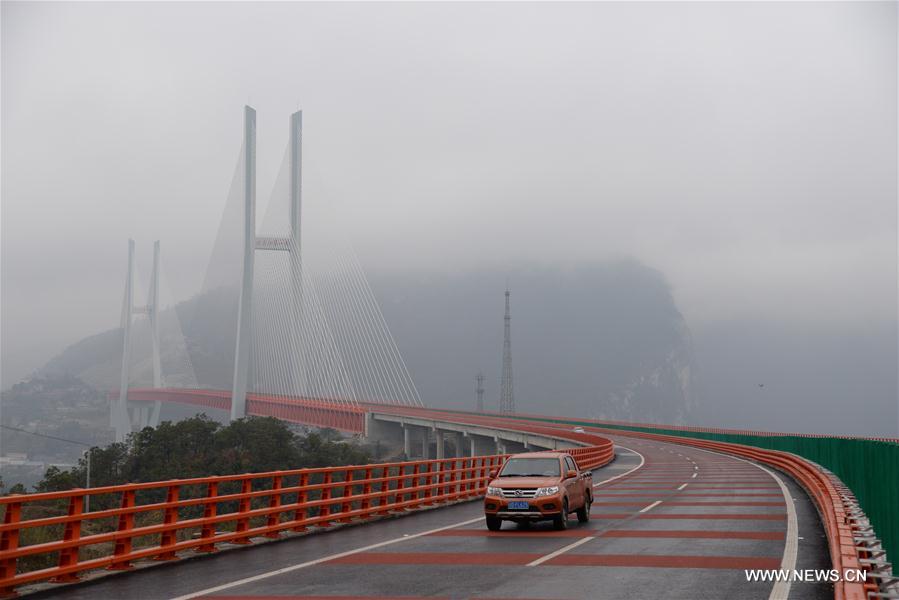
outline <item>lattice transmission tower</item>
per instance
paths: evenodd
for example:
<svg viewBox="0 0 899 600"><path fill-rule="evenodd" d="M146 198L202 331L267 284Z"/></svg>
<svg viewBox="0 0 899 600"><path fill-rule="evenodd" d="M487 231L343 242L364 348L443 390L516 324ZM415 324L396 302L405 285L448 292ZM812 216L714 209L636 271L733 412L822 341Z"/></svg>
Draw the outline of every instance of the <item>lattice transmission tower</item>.
<svg viewBox="0 0 899 600"><path fill-rule="evenodd" d="M476 397L477 401L476 408L478 412L484 412L484 386L485 376L480 372L475 376L476 384Z"/></svg>
<svg viewBox="0 0 899 600"><path fill-rule="evenodd" d="M505 292L504 342L503 349L503 360L501 384L500 413L505 414L511 414L515 413L515 408L513 386L513 378L511 348L511 326L510 303L510 293L508 289Z"/></svg>

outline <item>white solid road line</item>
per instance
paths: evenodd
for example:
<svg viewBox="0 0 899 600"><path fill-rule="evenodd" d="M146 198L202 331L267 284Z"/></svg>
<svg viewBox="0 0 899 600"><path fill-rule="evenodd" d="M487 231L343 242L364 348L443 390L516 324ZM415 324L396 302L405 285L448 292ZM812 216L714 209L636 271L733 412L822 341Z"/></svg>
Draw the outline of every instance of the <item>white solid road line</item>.
<svg viewBox="0 0 899 600"><path fill-rule="evenodd" d="M662 503L662 500L658 500L651 504L640 510L639 513L644 513L648 511L658 505Z"/></svg>
<svg viewBox="0 0 899 600"><path fill-rule="evenodd" d="M791 573L796 565L798 550L798 520L794 501L781 477L774 472L756 463L756 466L771 475L777 482L783 494L787 510L787 528L784 553L781 564L781 569ZM791 581L785 581L777 581L772 589L769 600L788 600Z"/></svg>
<svg viewBox="0 0 899 600"><path fill-rule="evenodd" d="M537 566L564 553L590 541L596 539L592 536L583 538L580 540L535 560L525 566L531 567Z"/></svg>
<svg viewBox="0 0 899 600"><path fill-rule="evenodd" d="M401 537L313 560L264 573L172 598L171 600L187 600L233 588L242 585L312 566L340 558L428 535L438 532L482 521L483 517L473 519L414 534L405 534ZM642 467L645 462L644 456L632 449L618 445L622 448L639 456L641 461L637 466L626 472L594 484L594 488L629 474ZM531 566L558 555L555 553L534 561ZM572 548L594 538L589 537L569 546ZM559 553L567 550L563 548Z"/></svg>
<svg viewBox="0 0 899 600"><path fill-rule="evenodd" d="M719 452L697 448L692 448L698 451L728 457L752 465L769 474L778 484L784 497L787 510L787 526L785 546L780 568L785 571L792 572L796 566L798 550L798 520L794 500L782 479L778 474L759 464L724 452ZM791 583L788 579L775 583L769 596L769 600L788 600Z"/></svg>
<svg viewBox="0 0 899 600"><path fill-rule="evenodd" d="M396 538L386 541L327 556L322 558L290 566L260 574L176 597L170 600L188 600L268 578L319 564L347 556L379 548L399 542L409 540L465 525L483 521L483 515L477 518L414 534L408 534L403 537Z"/></svg>
<svg viewBox="0 0 899 600"><path fill-rule="evenodd" d="M593 485L593 489L602 485L630 474L641 468L645 463L645 457L640 453L630 448L616 444L615 445L639 456L640 460L639 464L635 467L623 473L606 479Z"/></svg>
<svg viewBox="0 0 899 600"><path fill-rule="evenodd" d="M590 541L596 538L592 536L588 536L569 545L537 559L526 565L530 567L537 566L547 561ZM611 477L593 485L593 489L612 481L618 479L631 473L641 468L645 463L645 457L640 453L630 448L617 444L615 445L635 454L640 457L640 461L638 465L624 473Z"/></svg>

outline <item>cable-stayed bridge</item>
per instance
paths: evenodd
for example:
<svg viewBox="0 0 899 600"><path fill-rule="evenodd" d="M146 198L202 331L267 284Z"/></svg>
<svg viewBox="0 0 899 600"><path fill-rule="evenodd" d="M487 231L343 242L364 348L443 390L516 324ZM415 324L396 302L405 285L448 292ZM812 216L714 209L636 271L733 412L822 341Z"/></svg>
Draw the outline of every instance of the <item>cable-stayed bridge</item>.
<svg viewBox="0 0 899 600"><path fill-rule="evenodd" d="M359 413L358 403L419 406L423 404L353 251L335 227L329 228L326 210L304 240L302 214L302 112L291 115L289 140L264 218L257 225L256 188L256 113L250 106L244 109L244 139L214 247L198 298L211 298L228 307L229 322L222 323L221 362L232 366L229 379L205 380L194 372L195 357L187 346L177 314L169 319L171 372L163 374L160 354L159 243L154 246L154 261L146 306L135 304L133 265L135 245L130 241L123 318L123 360L120 386L110 416L120 441L134 428L157 423L162 402L181 403L228 410L232 419L251 414L275 414L285 418L304 407L340 406L333 420L312 422L358 433L362 430L346 416ZM131 317L146 315L152 346L152 389L179 388L157 392L142 388L129 393L133 379ZM174 375L177 386L165 384Z"/></svg>
<svg viewBox="0 0 899 600"><path fill-rule="evenodd" d="M215 378L202 371L205 358L187 343L177 314L161 310L160 244L156 245L146 304L135 290L134 244L129 242L128 269L122 314L123 354L120 388L111 395L111 419L121 440L137 427L156 424L166 405L181 405L226 411L232 419L265 414L305 425L335 428L393 445L402 462L161 481L0 498L5 520L0 527L0 592L8 596L24 592L71 598L509 598L845 598L899 598L883 546L852 491L820 461L837 442L834 438L576 420L533 415L454 411L428 408L420 397L354 255L321 226L310 227L302 217L302 116L291 115L289 141L264 219L256 224L256 112L245 108L244 142L199 298L222 298L220 359L229 367ZM483 525L483 498L492 474L513 452L565 450L594 475L589 520L560 531L543 525L488 531ZM896 452L896 440L842 440L849 444L869 444L886 458ZM24 519L27 507L65 507L65 513ZM88 511L86 497L113 497L116 508ZM142 342L150 347L149 359L137 365L131 349ZM44 569L22 569L22 558L46 556ZM787 574L773 581L772 570Z"/></svg>

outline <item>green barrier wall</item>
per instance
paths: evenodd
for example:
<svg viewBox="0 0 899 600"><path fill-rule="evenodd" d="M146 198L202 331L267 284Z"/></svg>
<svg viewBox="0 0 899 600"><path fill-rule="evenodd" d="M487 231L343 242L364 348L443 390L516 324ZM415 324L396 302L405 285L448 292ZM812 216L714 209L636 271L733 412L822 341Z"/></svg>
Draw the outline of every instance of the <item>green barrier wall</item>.
<svg viewBox="0 0 899 600"><path fill-rule="evenodd" d="M571 425L594 426L625 431L634 431L704 439L741 444L793 453L819 464L830 470L852 490L869 519L894 565L894 574L899 574L899 487L899 444L890 442L828 437L811 437L780 435L771 436L699 432L650 427L619 425L600 425L596 423L562 419L519 417L524 419Z"/></svg>

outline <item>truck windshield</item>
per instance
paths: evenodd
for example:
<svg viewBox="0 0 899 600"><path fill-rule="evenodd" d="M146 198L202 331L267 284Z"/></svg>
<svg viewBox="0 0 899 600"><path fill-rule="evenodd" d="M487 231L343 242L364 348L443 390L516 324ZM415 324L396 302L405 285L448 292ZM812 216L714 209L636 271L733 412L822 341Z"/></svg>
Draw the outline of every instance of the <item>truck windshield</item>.
<svg viewBox="0 0 899 600"><path fill-rule="evenodd" d="M532 476L549 477L556 477L560 476L560 467L558 458L513 458L507 461L498 477Z"/></svg>

